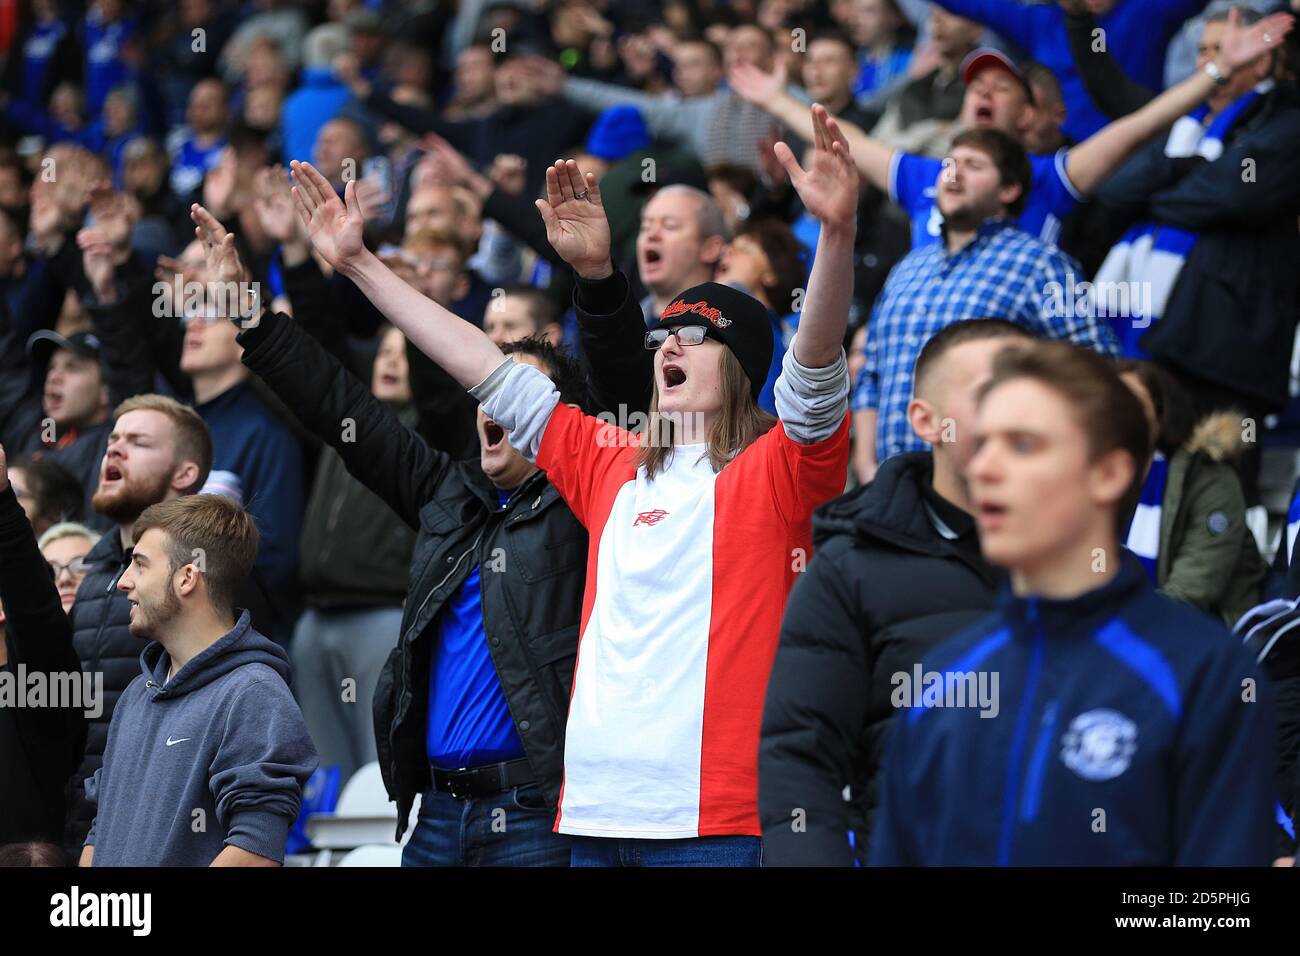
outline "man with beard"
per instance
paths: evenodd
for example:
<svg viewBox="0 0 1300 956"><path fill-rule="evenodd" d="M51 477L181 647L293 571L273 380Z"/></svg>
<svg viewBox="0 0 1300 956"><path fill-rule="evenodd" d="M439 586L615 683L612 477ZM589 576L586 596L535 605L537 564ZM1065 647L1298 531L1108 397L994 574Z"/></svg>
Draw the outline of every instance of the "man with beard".
<svg viewBox="0 0 1300 956"><path fill-rule="evenodd" d="M318 766L316 751L287 683L290 669L286 653L252 628L249 612L235 607L240 587L252 570L260 538L252 518L230 499L217 495L191 495L151 504L134 524L132 560L116 586L129 603L129 634L150 641L140 656L141 671L123 692L112 722L103 764L86 783L87 796L98 808L80 860L83 866L268 866L282 863L287 834L300 809L303 785Z"/></svg>
<svg viewBox="0 0 1300 956"><path fill-rule="evenodd" d="M87 744L81 767L73 777L66 845L74 849L81 846L95 811L84 799L82 782L101 766L109 725L118 698L137 672L140 644L128 631L130 609L126 597L114 588L129 561L133 524L151 504L198 491L208 476L213 454L210 431L196 412L165 396L147 394L128 399L117 408L92 505L95 511L118 525L117 530L104 535L84 559L88 567L71 614L74 646L84 671L104 673L105 698L103 712L89 723Z"/></svg>
<svg viewBox="0 0 1300 956"><path fill-rule="evenodd" d="M1064 289L1081 270L1073 259L1015 226L1030 189L1032 167L1022 146L1014 138L994 129L971 129L954 138L951 161L936 178L936 200L944 218L941 244L915 247L891 272L867 326L866 364L854 402L855 422L859 430L854 462L861 482L872 479L877 463L902 452L924 450L926 444L912 432L907 411L913 392L913 369L920 350L939 329L963 319L998 318L1017 323L1046 338L1063 339L1114 354L1119 346L1109 325L1086 310L1052 309L1051 289Z"/></svg>

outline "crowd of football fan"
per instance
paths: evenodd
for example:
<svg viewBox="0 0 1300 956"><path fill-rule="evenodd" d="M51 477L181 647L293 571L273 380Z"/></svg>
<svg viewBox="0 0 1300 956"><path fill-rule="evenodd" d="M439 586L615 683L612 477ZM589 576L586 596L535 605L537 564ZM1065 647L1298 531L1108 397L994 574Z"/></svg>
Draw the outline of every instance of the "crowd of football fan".
<svg viewBox="0 0 1300 956"><path fill-rule="evenodd" d="M757 404L774 415L825 219L810 213L773 147L783 140L806 166L829 141L813 102L835 118L860 180L847 337L852 449L842 497L818 510L808 592L790 603L767 693L753 826L695 836L763 835L767 863L866 863L882 795L892 676L992 609L1002 580L980 550L968 502L943 498L948 395L917 410L924 378L986 379L988 357L962 345L1024 336L1067 341L1110 357L1146 411L1156 451L1121 538L1158 590L1232 627L1266 600L1300 598L1299 506L1278 523L1296 472L1293 357L1300 306L1300 47L1285 0L934 0L182 0L0 1L0 674L82 672L102 680L102 708L0 706L0 857L14 863L91 861L81 848L128 845L150 826L184 844L173 855L95 855L92 862L207 863L230 847L275 862L308 844L294 820L328 810L342 783L376 760L403 822L419 796L421 812L405 863L568 863L570 846L554 831L585 577L587 537L568 510L555 510L514 459L491 463L500 429L476 419L478 404L314 244L300 162L360 205L368 248L405 283L550 376L564 401L622 422L651 408L647 344L597 323L629 295L650 327L683 289L715 281L761 302L775 343ZM143 695L169 693L138 637L132 591L147 588L141 534L200 525L227 528L202 571L232 578L236 625L270 639L231 651L227 665L266 669L201 780L132 748L127 734L150 726ZM1297 642L1272 618L1267 642L1239 627L1275 687L1276 858L1293 858L1300 691ZM598 186L616 279L593 280L553 239L550 164L566 160ZM239 506L215 516L156 509L199 492ZM189 678L190 705L224 714L232 699ZM149 820L106 819L106 802L154 801ZM212 806L211 843L190 841L193 806ZM521 820L494 844L494 809ZM238 289L223 305L211 293L219 281Z"/></svg>

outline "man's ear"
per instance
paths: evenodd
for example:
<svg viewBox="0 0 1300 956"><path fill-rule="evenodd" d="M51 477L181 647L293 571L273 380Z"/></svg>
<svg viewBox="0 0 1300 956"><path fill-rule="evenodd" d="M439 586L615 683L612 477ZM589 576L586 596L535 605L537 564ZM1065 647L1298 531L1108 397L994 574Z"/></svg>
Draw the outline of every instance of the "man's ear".
<svg viewBox="0 0 1300 956"><path fill-rule="evenodd" d="M1022 107L1017 117L1016 126L1019 133L1023 134L1033 127L1037 120L1039 112L1037 107L1031 102L1026 102Z"/></svg>
<svg viewBox="0 0 1300 956"><path fill-rule="evenodd" d="M1128 451L1118 448L1101 456L1090 466L1089 475L1090 492L1094 501L1100 506L1117 505L1122 501L1129 490L1135 477L1136 464Z"/></svg>
<svg viewBox="0 0 1300 956"><path fill-rule="evenodd" d="M195 564L189 563L178 569L179 581L173 575L173 580L180 596L186 597L192 594L198 589L201 572Z"/></svg>
<svg viewBox="0 0 1300 956"><path fill-rule="evenodd" d="M942 436L942 423L937 410L928 401L914 397L909 403L907 410L908 420L915 434L929 445L934 446L938 445Z"/></svg>
<svg viewBox="0 0 1300 956"><path fill-rule="evenodd" d="M701 247L700 260L716 269L722 255L726 244L722 236L711 236L706 239Z"/></svg>
<svg viewBox="0 0 1300 956"><path fill-rule="evenodd" d="M469 274L465 271L460 271L452 292L454 301L458 301L464 298L468 294L470 287L470 281Z"/></svg>
<svg viewBox="0 0 1300 956"><path fill-rule="evenodd" d="M171 483L171 487L179 493L184 493L189 489L194 488L199 476L199 469L197 463L190 461L182 461L174 467Z"/></svg>
<svg viewBox="0 0 1300 956"><path fill-rule="evenodd" d="M1023 192L1021 184L1017 183L1000 185L997 195L999 202L1003 207L1009 207L1020 198Z"/></svg>
<svg viewBox="0 0 1300 956"><path fill-rule="evenodd" d="M560 347L563 337L563 327L558 323L548 323L541 333L541 337L552 346Z"/></svg>

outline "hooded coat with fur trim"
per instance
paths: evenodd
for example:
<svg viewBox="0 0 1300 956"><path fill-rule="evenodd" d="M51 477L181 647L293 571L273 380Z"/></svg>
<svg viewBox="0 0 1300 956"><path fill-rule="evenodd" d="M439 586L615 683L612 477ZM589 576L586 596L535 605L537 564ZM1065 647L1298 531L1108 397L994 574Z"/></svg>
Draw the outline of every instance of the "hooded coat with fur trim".
<svg viewBox="0 0 1300 956"><path fill-rule="evenodd" d="M1163 593L1221 617L1230 627L1258 601L1267 569L1245 520L1246 506L1239 478L1231 461L1245 450L1240 416L1229 412L1215 412L1200 420L1187 442L1171 457L1162 508L1157 574L1158 589Z"/></svg>

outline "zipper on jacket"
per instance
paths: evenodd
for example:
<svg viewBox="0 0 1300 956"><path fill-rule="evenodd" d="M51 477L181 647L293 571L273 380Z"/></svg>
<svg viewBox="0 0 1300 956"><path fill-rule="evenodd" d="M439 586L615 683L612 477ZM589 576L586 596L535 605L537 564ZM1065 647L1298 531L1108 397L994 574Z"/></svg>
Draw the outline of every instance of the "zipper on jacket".
<svg viewBox="0 0 1300 956"><path fill-rule="evenodd" d="M1021 790L1022 767L1029 729L1029 722L1045 652L1045 640L1038 622L1038 598L1028 598L1026 614L1033 632L1031 655L1010 752L1006 773L1001 831L997 851L996 866L1008 866L1010 862L1012 836L1016 819L1017 797Z"/></svg>
<svg viewBox="0 0 1300 956"><path fill-rule="evenodd" d="M1037 818L1051 744L1055 737L1055 731L1059 706L1056 700L1049 702L1044 712L1029 768L1021 806L1020 821L1031 824Z"/></svg>

